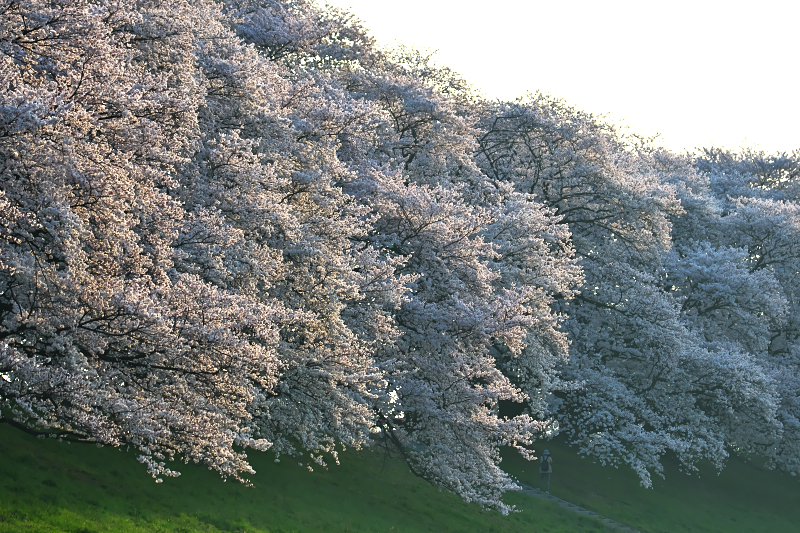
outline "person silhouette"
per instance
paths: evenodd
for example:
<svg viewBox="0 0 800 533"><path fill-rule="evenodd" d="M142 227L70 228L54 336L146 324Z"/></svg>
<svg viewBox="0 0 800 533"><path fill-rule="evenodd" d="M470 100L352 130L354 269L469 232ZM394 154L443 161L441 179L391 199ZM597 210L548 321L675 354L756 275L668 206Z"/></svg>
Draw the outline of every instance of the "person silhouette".
<svg viewBox="0 0 800 533"><path fill-rule="evenodd" d="M545 489L546 494L549 494L549 490L550 482L552 471L552 459L549 450L544 450L541 460L540 467L540 472L541 476L540 480L539 489L542 490L542 485L545 485Z"/></svg>

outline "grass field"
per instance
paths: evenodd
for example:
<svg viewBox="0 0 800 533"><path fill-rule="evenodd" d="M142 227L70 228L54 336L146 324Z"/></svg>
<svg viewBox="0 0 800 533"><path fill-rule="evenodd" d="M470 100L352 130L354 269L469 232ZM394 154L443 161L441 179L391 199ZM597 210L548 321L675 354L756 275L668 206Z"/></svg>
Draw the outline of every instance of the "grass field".
<svg viewBox="0 0 800 533"><path fill-rule="evenodd" d="M342 466L308 472L296 459L274 463L272 454L255 453L250 456L257 472L254 489L232 482L223 483L217 475L202 468L181 465L182 476L156 484L135 460L134 452L36 439L0 423L0 532L142 532L146 531L187 532L241 531L246 532L468 532L516 532L520 531L575 532L605 531L597 521L570 513L550 503L514 493L507 496L509 502L519 504L524 511L505 518L497 512L484 511L430 485L410 474L398 461L370 451L342 453Z"/></svg>
<svg viewBox="0 0 800 533"><path fill-rule="evenodd" d="M377 452L350 452L343 454L341 466L310 473L294 459L274 463L272 454L252 453L255 489L221 481L217 475L199 467L182 466L183 476L156 484L136 461L133 452L36 439L0 423L0 532L203 532L443 532L587 532L608 530L599 521L570 513L553 504L516 493L506 495L506 501L517 505L522 512L505 517L498 513L479 509L412 476L402 464ZM800 523L800 510L794 503L800 493L798 480L734 461L720 477L712 473L699 479L670 471L666 482L658 482L653 490L642 489L631 472L600 467L576 456L568 447L549 442L554 458L553 494L650 533L665 532L796 532ZM536 485L536 466L509 455L503 465L521 480Z"/></svg>
<svg viewBox="0 0 800 533"><path fill-rule="evenodd" d="M561 498L649 533L695 532L700 533L797 533L800 529L800 481L794 477L765 469L733 457L719 475L710 464L700 465L700 476L680 473L677 461L666 461L665 480L655 476L652 489L642 489L637 476L629 469L604 467L577 456L574 450L558 442L549 442L545 444L554 457L554 471L550 492ZM523 481L535 486L538 476L527 462L512 454L507 454L503 466Z"/></svg>

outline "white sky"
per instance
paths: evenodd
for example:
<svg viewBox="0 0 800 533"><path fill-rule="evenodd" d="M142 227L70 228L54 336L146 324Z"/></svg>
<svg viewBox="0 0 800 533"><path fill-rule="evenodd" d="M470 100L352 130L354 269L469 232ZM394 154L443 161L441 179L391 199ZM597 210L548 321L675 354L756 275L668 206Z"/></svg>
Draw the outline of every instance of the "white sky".
<svg viewBox="0 0 800 533"><path fill-rule="evenodd" d="M351 9L382 44L398 42L438 50L438 62L457 71L489 97L511 99L537 89L561 98L580 109L598 114L606 113L611 120L630 126L633 131L649 135L661 132L661 143L674 150L712 145L735 148L746 143L770 151L790 151L800 146L800 0L692 0L494 0L479 2L467 0L327 0L328 4Z"/></svg>

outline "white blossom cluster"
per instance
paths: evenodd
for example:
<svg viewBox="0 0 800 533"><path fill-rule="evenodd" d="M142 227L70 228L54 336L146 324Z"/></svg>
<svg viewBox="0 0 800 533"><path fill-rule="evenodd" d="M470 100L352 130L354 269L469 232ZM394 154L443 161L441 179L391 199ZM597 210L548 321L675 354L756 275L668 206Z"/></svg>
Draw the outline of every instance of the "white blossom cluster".
<svg viewBox="0 0 800 533"><path fill-rule="evenodd" d="M533 95L515 102L487 102L455 74L414 49L381 50L353 15L309 0L59 0L0 0L0 420L31 433L135 449L153 477L176 476L167 460L192 461L246 483L248 448L300 455L323 467L337 449L381 443L396 450L416 474L483 506L510 512L500 495L516 485L500 468L499 446L514 446L529 459L531 441L562 428L582 450L612 464L629 463L647 484L665 452L675 451L689 469L702 457L721 465L730 450L756 451L787 471L800 472L800 338L798 156L709 150L695 157L665 154L549 97Z"/></svg>
<svg viewBox="0 0 800 533"><path fill-rule="evenodd" d="M694 471L699 459L708 459L721 468L731 452L759 454L784 471L799 474L798 408L800 269L800 153L771 155L749 148L738 153L710 147L697 154L676 155L654 147L651 140L624 135L594 117L575 110L550 97L537 94L515 102L490 104L483 119L477 162L488 176L510 183L552 209L568 227L586 279L575 298L560 298L556 309L568 316L564 329L571 340L569 361L559 366L561 384L535 375L514 360L510 375L532 400L544 387L553 393L545 400L572 444L607 465L629 464L649 487L652 473L662 474L661 458L669 452L678 457L687 471Z"/></svg>

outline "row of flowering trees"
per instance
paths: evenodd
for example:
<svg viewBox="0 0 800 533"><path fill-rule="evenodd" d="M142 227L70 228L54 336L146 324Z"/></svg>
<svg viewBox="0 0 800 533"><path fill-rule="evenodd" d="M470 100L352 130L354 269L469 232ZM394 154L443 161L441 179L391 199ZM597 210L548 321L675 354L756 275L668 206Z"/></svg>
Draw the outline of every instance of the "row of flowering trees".
<svg viewBox="0 0 800 533"><path fill-rule="evenodd" d="M800 265L800 152L772 156L755 150L702 149L699 154L675 155L637 138L626 139L603 123L541 95L527 100L492 104L492 112L483 120L477 160L488 176L510 183L555 210L572 232L571 242L583 268L585 281L573 299L559 297L556 308L567 317L563 329L571 340L569 361L559 367L561 380L572 385L552 392L548 405L571 443L605 464L627 464L638 473L644 485L651 485L651 474L662 472L661 457L672 451L690 472L701 458L721 467L731 451L760 454L776 467L797 475L800 457L798 408ZM532 397L543 385L535 381L519 385Z"/></svg>
<svg viewBox="0 0 800 533"><path fill-rule="evenodd" d="M533 95L515 102L486 102L455 74L414 49L381 50L352 15L305 0L205 0L117 2L106 0L0 0L0 420L35 434L135 448L153 477L174 476L167 460L193 461L247 483L247 448L310 456L319 466L336 457L336 445L360 447L375 439L395 448L416 474L484 506L510 511L499 496L515 484L498 466L500 446L512 446L528 457L531 440L560 429L582 450L605 462L630 464L647 484L665 452L674 450L689 468L705 457L721 465L731 449L762 453L781 469L800 472L800 315L798 311L800 256L799 156L713 150L682 156L664 152L546 96Z"/></svg>

